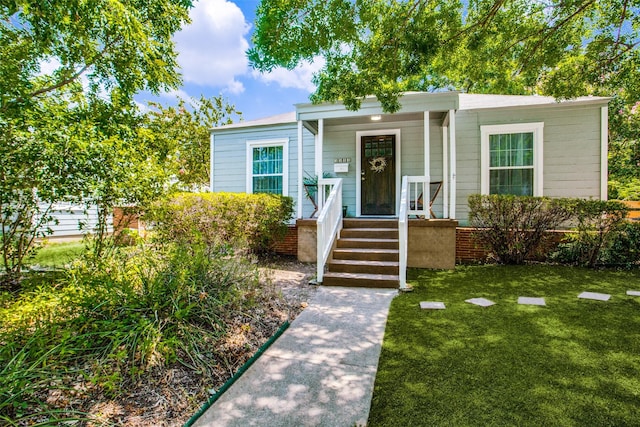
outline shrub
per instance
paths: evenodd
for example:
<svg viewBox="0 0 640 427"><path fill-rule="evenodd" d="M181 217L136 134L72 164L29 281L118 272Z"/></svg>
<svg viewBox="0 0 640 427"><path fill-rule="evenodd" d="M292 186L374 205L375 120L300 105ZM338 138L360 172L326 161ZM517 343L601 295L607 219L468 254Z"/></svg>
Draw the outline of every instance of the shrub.
<svg viewBox="0 0 640 427"><path fill-rule="evenodd" d="M14 301L6 300L0 308L0 388L0 422L40 412L41 396L54 386L63 390L94 390L112 396L118 395L125 385L134 381L154 366L175 361L200 372L208 377L226 356L220 352L218 341L228 333L228 325L233 324L260 298L266 298L270 290L259 287L257 266L245 257L209 257L203 245L190 247L170 245L152 249L142 246L125 248L105 254L99 261L92 257L76 262L63 279L53 284L41 284L28 291L26 286Z"/></svg>
<svg viewBox="0 0 640 427"><path fill-rule="evenodd" d="M570 218L571 214L569 207L570 202L565 199L553 199L542 197L528 197L508 195L470 195L469 200L469 216L470 224L478 229L474 234L493 254L499 262L507 264L521 264L544 244L548 236L545 232L551 229L555 229Z"/></svg>
<svg viewBox="0 0 640 427"><path fill-rule="evenodd" d="M625 246L639 241L632 225L626 230L624 219L627 213L627 208L623 203L616 201L574 199L572 206L572 216L576 224L575 231L571 236L571 242L560 245L558 251L552 257L558 261L592 267L598 264L621 263L627 263L625 259L632 257L635 252L633 247L625 249Z"/></svg>
<svg viewBox="0 0 640 427"><path fill-rule="evenodd" d="M179 193L168 200L156 205L149 216L160 236L167 240L187 243L202 242L209 248L225 245L245 248L258 253L267 251L286 233L288 220L293 216L293 200L288 197L266 194L224 193Z"/></svg>
<svg viewBox="0 0 640 427"><path fill-rule="evenodd" d="M611 243L601 254L601 259L604 264L611 265L620 265L629 267L640 262L640 222L631 222L625 221L620 226L612 238Z"/></svg>

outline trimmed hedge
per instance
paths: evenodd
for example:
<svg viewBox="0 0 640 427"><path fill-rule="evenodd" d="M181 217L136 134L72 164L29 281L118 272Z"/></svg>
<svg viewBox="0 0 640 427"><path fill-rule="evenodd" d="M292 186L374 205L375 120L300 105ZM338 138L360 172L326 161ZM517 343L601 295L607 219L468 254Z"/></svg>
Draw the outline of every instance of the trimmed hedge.
<svg viewBox="0 0 640 427"><path fill-rule="evenodd" d="M267 194L225 193L178 193L155 206L150 215L156 230L162 238L183 243L203 243L210 248L215 248L221 245L247 249L252 252L261 253L269 251L278 240L284 237L288 222L293 215L293 198Z"/></svg>

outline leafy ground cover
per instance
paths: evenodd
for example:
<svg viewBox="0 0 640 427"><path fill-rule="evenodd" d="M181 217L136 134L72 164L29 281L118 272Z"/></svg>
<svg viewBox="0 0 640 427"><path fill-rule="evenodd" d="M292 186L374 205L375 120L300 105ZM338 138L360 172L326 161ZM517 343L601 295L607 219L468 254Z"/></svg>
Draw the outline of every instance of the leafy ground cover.
<svg viewBox="0 0 640 427"><path fill-rule="evenodd" d="M602 271L558 266L537 265L533 266L477 266L459 267L454 271L411 271L409 278L415 290L394 299L389 316L376 381L369 421L370 426L431 425L637 425L640 414L640 298L626 295L627 289L640 288L640 271ZM608 293L613 295L608 302L577 299L577 295L584 291ZM518 296L545 297L547 307L517 305ZM447 310L420 310L419 301L444 301ZM483 308L463 302L472 297L484 297L496 302L494 306Z"/></svg>

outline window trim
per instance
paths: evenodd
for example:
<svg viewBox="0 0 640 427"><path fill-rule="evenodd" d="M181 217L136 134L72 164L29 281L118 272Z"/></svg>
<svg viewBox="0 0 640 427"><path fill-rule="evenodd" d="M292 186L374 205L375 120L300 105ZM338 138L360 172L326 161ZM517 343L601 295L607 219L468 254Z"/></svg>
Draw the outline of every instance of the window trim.
<svg viewBox="0 0 640 427"><path fill-rule="evenodd" d="M282 146L283 152L283 157L282 159L283 165L282 178L283 176L282 191L282 196L289 196L289 149L288 151L289 142L289 138L281 138L277 139L253 140L246 140L246 193L253 194L253 148L272 147Z"/></svg>
<svg viewBox="0 0 640 427"><path fill-rule="evenodd" d="M490 135L502 134L525 133L533 133L533 196L543 196L543 136L544 122L533 122L531 123L521 123L497 125L484 125L480 127L481 131L481 194L486 195L490 194L490 148L489 139Z"/></svg>

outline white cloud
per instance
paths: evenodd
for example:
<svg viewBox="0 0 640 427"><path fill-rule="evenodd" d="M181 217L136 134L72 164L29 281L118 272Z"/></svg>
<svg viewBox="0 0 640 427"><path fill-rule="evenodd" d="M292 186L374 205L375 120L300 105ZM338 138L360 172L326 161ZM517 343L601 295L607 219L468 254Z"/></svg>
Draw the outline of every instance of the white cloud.
<svg viewBox="0 0 640 427"><path fill-rule="evenodd" d="M182 89L178 89L176 90L172 90L167 92L163 92L159 94L160 98L168 99L172 101L175 101L177 97L186 101L190 100L192 98L191 97L187 92Z"/></svg>
<svg viewBox="0 0 640 427"><path fill-rule="evenodd" d="M225 91L226 92L232 94L238 94L243 93L245 89L244 85L241 82L234 80L230 82L229 82Z"/></svg>
<svg viewBox="0 0 640 427"><path fill-rule="evenodd" d="M245 87L234 77L246 74L248 70L248 61L245 53L249 46L246 37L250 29L240 8L232 2L225 0L203 0L196 3L190 14L192 23L176 34L174 38L179 53L178 60L185 82L211 87L222 86L224 90L234 94L242 92Z"/></svg>
<svg viewBox="0 0 640 427"><path fill-rule="evenodd" d="M313 74L317 72L323 67L325 63L324 59L320 57L316 57L313 62L304 62L292 70L288 70L284 68L277 68L268 73L260 73L254 70L253 76L267 83L276 83L282 87L287 88L292 88L305 90L311 94L316 88L312 81Z"/></svg>

